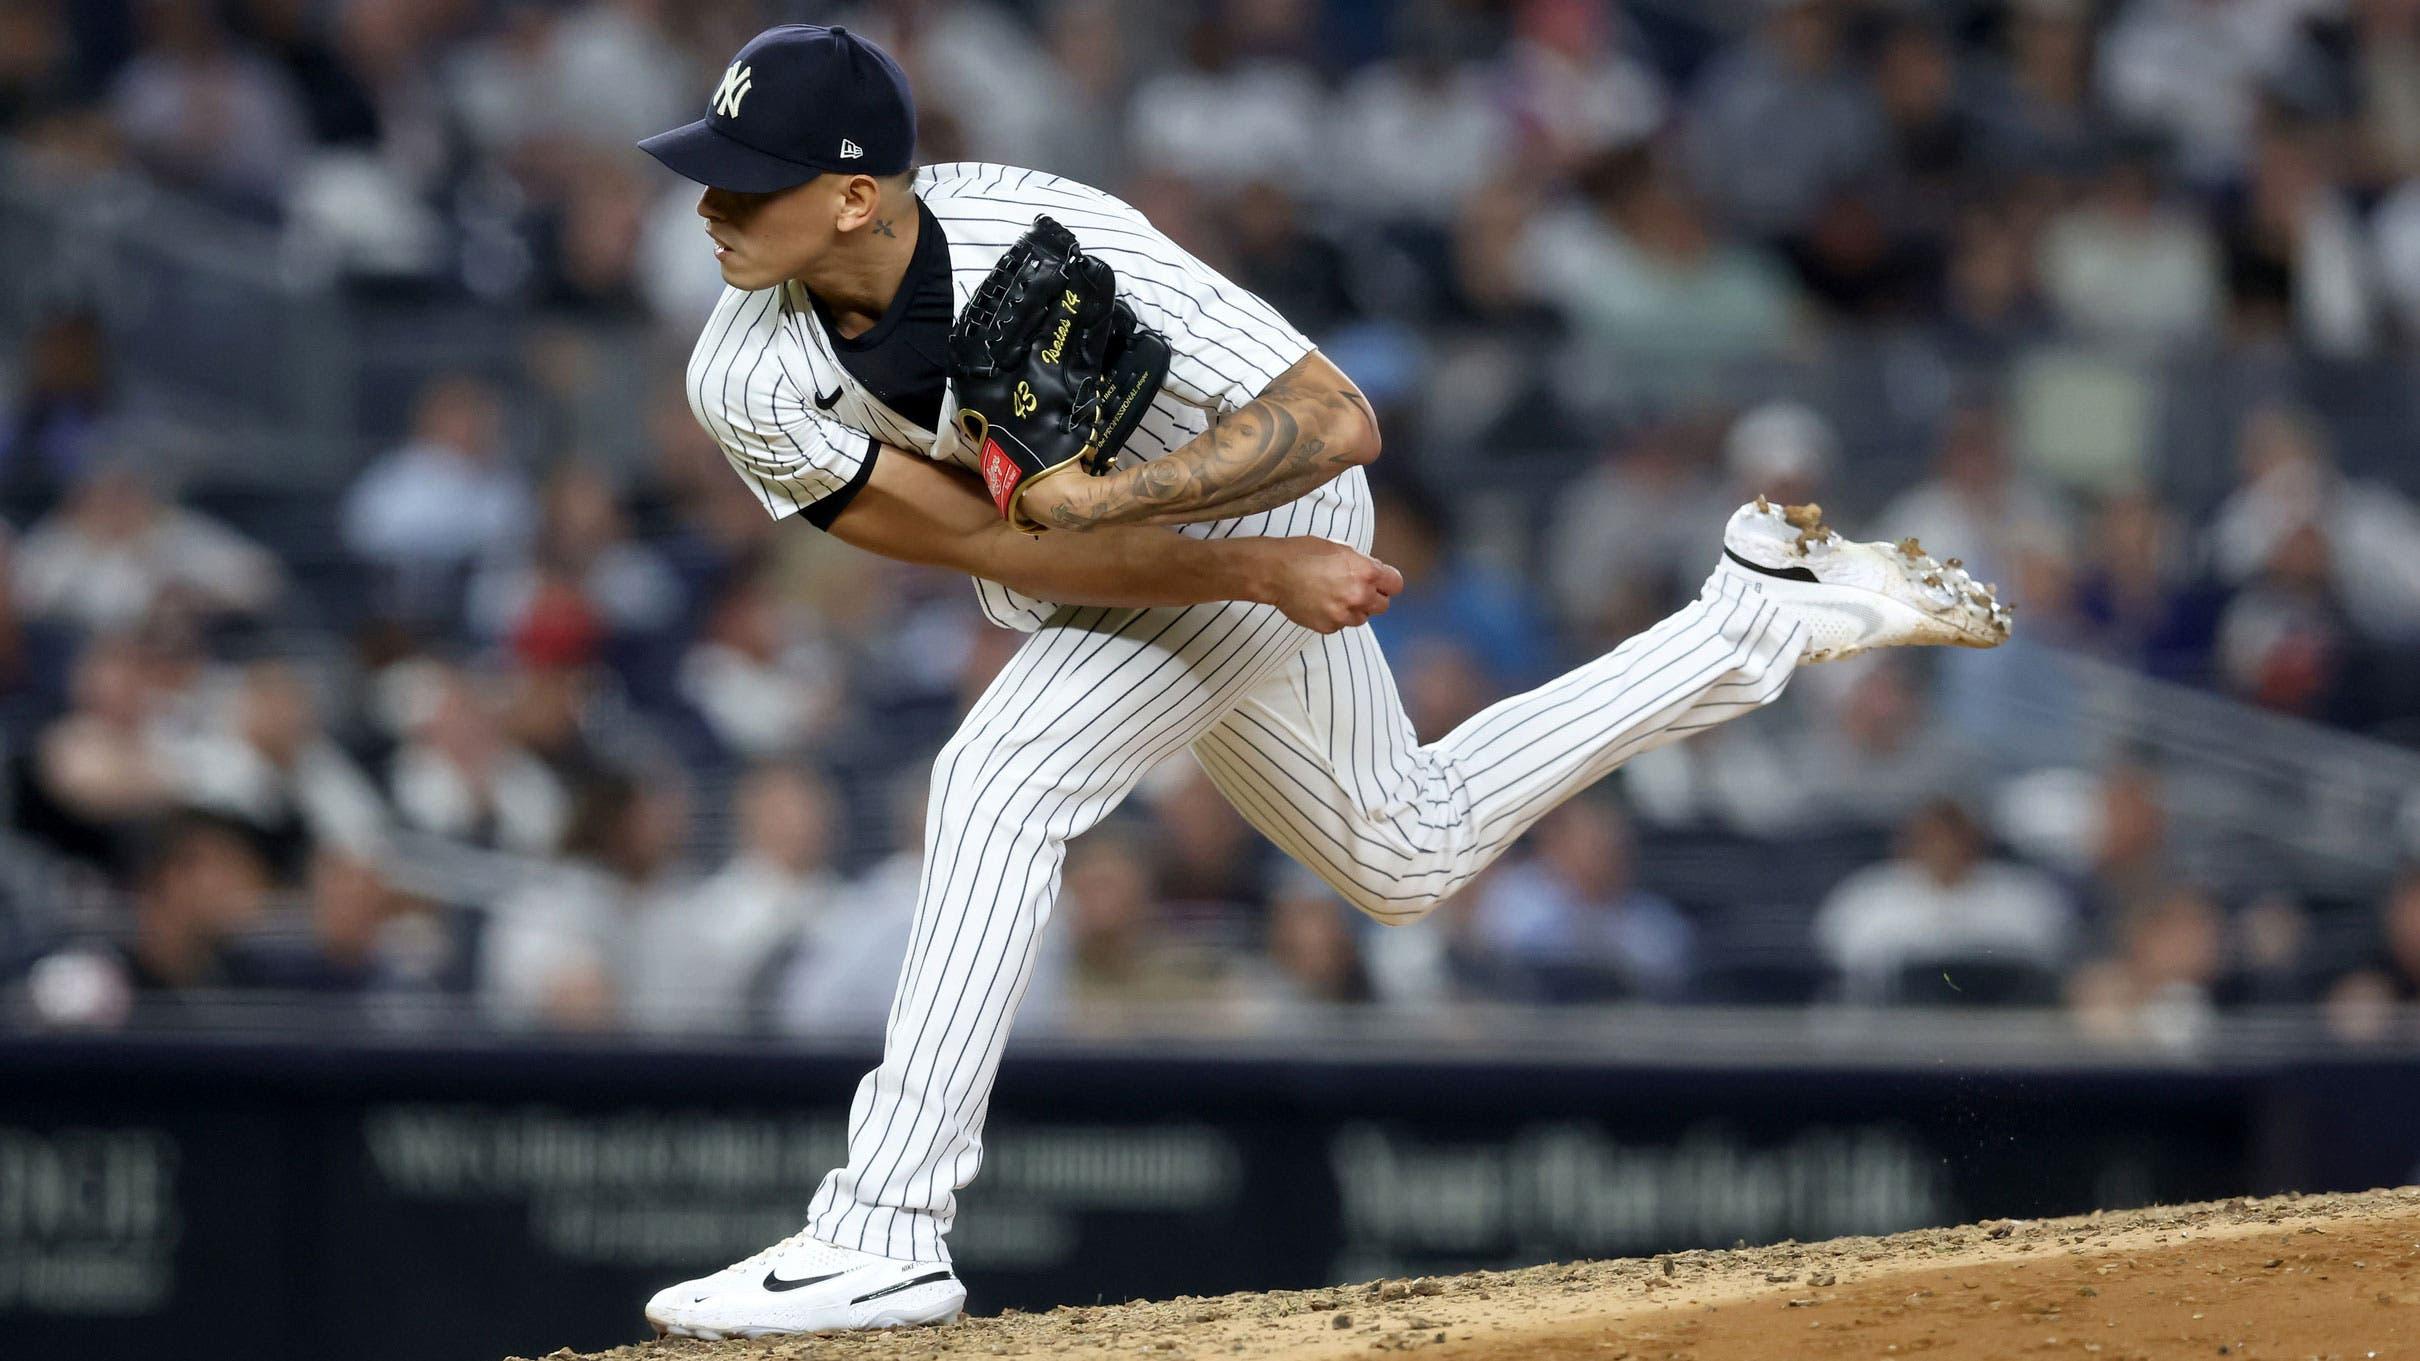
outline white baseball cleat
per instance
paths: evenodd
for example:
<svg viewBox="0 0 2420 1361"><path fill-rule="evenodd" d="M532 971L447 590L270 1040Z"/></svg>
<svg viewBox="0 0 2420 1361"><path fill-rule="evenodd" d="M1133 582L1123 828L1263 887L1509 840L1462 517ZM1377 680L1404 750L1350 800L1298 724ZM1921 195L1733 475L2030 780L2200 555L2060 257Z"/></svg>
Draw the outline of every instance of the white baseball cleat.
<svg viewBox="0 0 2420 1361"><path fill-rule="evenodd" d="M1737 511L1726 525L1723 559L1717 570L1748 580L1806 624L1810 636L1802 661L1836 661L1874 648L1933 645L1992 648L2010 637L2011 609L1998 601L1995 586L1975 582L1956 558L1936 563L1913 538L1895 544L1848 542L1823 523L1818 505L1778 507L1761 497Z"/></svg>
<svg viewBox="0 0 2420 1361"><path fill-rule="evenodd" d="M960 1316L966 1292L947 1263L906 1261L826 1244L802 1232L718 1272L666 1288L649 1300L644 1313L658 1335L714 1340L784 1334L894 1328L948 1322Z"/></svg>

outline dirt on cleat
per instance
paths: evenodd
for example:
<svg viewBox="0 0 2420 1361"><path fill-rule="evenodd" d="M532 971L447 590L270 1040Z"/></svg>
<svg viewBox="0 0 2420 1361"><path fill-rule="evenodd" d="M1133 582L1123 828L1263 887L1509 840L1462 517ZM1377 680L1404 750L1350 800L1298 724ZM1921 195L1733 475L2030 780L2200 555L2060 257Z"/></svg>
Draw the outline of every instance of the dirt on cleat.
<svg viewBox="0 0 2420 1361"><path fill-rule="evenodd" d="M1821 505L1814 503L1783 507L1782 514L1785 523L1800 531L1795 546L1802 552L1814 544L1822 542L1832 537L1832 530L1823 522Z"/></svg>
<svg viewBox="0 0 2420 1361"><path fill-rule="evenodd" d="M1920 561L1926 556L1918 538L1911 536L1901 540L1897 546L1901 555L1911 561Z"/></svg>

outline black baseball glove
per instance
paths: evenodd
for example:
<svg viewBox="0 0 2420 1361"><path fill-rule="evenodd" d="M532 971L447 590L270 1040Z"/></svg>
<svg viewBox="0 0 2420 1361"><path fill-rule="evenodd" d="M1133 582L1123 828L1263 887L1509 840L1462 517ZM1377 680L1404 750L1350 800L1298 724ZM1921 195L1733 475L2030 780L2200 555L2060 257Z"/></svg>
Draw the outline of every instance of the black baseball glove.
<svg viewBox="0 0 2420 1361"><path fill-rule="evenodd" d="M948 364L960 432L980 449L980 472L1001 514L1017 529L1037 533L1044 527L1019 514L1018 501L1026 486L1072 465L1096 476L1108 472L1165 379L1170 354L1167 338L1141 324L1128 306L1115 298L1115 274L1108 264L1081 251L1071 232L1047 216L1038 216L1032 229L1003 255L949 331Z"/></svg>

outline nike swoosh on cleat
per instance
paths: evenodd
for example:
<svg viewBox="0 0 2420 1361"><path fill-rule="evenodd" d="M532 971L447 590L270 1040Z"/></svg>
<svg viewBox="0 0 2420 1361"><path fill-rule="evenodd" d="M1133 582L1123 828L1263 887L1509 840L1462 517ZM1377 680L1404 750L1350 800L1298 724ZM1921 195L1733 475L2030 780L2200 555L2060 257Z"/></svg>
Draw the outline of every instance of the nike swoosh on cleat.
<svg viewBox="0 0 2420 1361"><path fill-rule="evenodd" d="M1725 557L1736 564L1755 572L1780 579L1820 584L1819 578L1809 569L1802 567L1780 568L1766 567L1748 560L1726 547L1724 551Z"/></svg>
<svg viewBox="0 0 2420 1361"><path fill-rule="evenodd" d="M794 1290L835 1278L844 1273L838 1272L796 1280L786 1280L779 1277L776 1271L769 1271L763 1283L764 1290L776 1292Z"/></svg>
<svg viewBox="0 0 2420 1361"><path fill-rule="evenodd" d="M850 1303L858 1304L921 1285L950 1280L950 1273L946 1270L941 1270L895 1284L856 1298Z"/></svg>

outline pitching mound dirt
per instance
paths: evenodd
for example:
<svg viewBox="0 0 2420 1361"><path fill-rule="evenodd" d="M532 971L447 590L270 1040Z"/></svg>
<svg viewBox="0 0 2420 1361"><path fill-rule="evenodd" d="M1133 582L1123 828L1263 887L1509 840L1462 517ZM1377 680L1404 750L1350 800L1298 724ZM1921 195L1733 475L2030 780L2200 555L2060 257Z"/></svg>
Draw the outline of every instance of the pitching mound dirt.
<svg viewBox="0 0 2420 1361"><path fill-rule="evenodd" d="M2128 1361L2213 1357L2345 1361L2420 1357L2420 1187L2349 1195L2276 1198L1910 1232L1894 1235L1339 1287L1013 1314L904 1333L717 1343L669 1342L615 1349L597 1361L950 1361L978 1357L1330 1359L1417 1349L1429 1360L1586 1357L1596 1361L1784 1361L1801 1358L2076 1356Z"/></svg>

